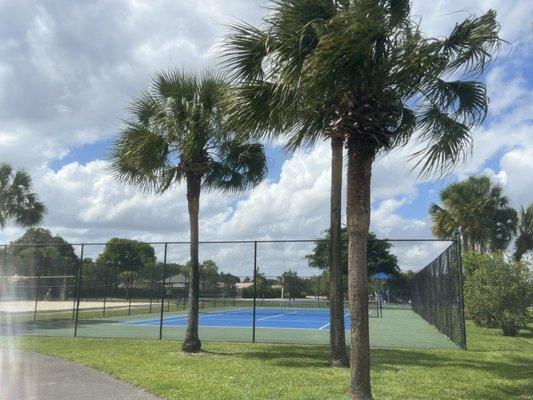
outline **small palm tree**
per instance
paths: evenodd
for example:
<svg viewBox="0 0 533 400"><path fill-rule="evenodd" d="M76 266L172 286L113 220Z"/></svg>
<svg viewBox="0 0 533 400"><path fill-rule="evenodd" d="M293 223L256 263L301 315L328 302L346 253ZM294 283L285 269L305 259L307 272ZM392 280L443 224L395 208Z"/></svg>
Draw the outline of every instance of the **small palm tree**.
<svg viewBox="0 0 533 400"><path fill-rule="evenodd" d="M490 178L483 176L478 177L471 177L464 181L449 185L439 194L442 205L432 204L429 211L433 222L433 232L438 238L448 239L453 237L454 232L460 231L464 251L477 251L481 252L505 250L512 239L516 226L517 219L516 212L509 204L508 198L503 195L503 189L501 185L493 183Z"/></svg>
<svg viewBox="0 0 533 400"><path fill-rule="evenodd" d="M370 221L370 186L373 161L379 156L414 141L416 148L413 153L423 174L443 173L454 167L467 156L471 143L471 129L482 122L486 114L488 101L484 84L471 79L485 70L500 42L495 11L490 11L479 17L472 16L455 26L447 38L426 38L419 28L419 21L411 17L410 2L406 0L278 0L272 3L272 8L261 29L245 24L236 25L228 41L226 56L234 74L236 90L232 115L239 121L257 121L254 132L270 135L274 132L287 132L294 145L323 137L325 125L332 135L341 137L348 151L347 196L347 226L349 234L349 295L351 327L350 361L352 370L349 397L353 399L371 399L369 351L366 240Z"/></svg>
<svg viewBox="0 0 533 400"><path fill-rule="evenodd" d="M521 207L518 216L518 220L517 237L515 243L515 249L514 258L518 261L520 261L525 253L529 251L533 250L533 204L530 204L527 208Z"/></svg>
<svg viewBox="0 0 533 400"><path fill-rule="evenodd" d="M6 163L0 163L0 228L4 228L9 222L13 222L17 225L23 227L28 227L39 224L46 213L46 209L43 203L39 201L37 195L32 190L32 183L30 175L24 170L14 171L12 167Z"/></svg>
<svg viewBox="0 0 533 400"><path fill-rule="evenodd" d="M187 192L188 209L190 221L190 273L188 323L185 340L181 349L188 352L200 351L201 345L198 332L199 265L198 258L199 234L198 227L199 204L201 188L210 189L219 189L225 192L235 192L252 187L261 182L266 173L266 159L263 146L236 137L227 127L222 107L227 85L221 77L209 72L197 77L176 71L157 74L151 89L132 103L130 117L119 138L114 145L112 157L112 170L118 179L158 193L165 192L175 184L185 181Z"/></svg>

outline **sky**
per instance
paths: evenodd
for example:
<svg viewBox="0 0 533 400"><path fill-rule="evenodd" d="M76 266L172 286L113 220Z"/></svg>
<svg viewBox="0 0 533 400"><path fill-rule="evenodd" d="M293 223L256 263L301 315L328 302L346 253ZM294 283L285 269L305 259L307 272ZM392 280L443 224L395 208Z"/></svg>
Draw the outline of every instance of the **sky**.
<svg viewBox="0 0 533 400"><path fill-rule="evenodd" d="M115 236L149 241L188 240L188 220L184 186L177 186L161 196L148 195L115 180L109 171L107 158L111 144L118 136L129 102L147 88L154 73L171 67L196 72L219 66L220 43L228 24L240 20L257 25L265 14L266 1L254 0L141 1L135 0L82 1L62 0L38 1L0 0L0 160L28 170L33 177L35 190L49 210L42 225L72 242L104 241ZM449 0L445 1L413 1L413 10L426 34L435 37L446 35L457 21L492 8L498 12L502 38L506 40L496 60L484 75L490 98L489 114L482 127L473 132L473 152L469 160L444 180L418 179L408 160L409 149L393 152L375 162L372 183L372 229L380 238L430 238L429 203L438 201L439 192L445 185L472 175L485 174L502 184L513 206L528 205L533 199L533 2L522 0ZM215 191L202 193L200 215L200 240L316 238L329 225L330 150L327 142L293 154L285 154L278 143L267 143L270 170L267 179L256 188L235 197L224 196ZM24 230L9 225L0 234L0 242L5 243L20 237Z"/></svg>

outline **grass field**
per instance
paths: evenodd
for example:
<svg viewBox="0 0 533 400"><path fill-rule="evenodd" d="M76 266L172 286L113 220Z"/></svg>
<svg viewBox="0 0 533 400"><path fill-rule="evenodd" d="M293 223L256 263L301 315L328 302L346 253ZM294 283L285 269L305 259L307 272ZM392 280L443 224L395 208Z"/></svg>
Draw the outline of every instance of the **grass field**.
<svg viewBox="0 0 533 400"><path fill-rule="evenodd" d="M11 346L61 357L96 368L145 389L166 399L341 399L345 399L349 371L327 368L327 347L318 346L220 343L204 342L204 353L188 356L179 351L180 342L113 339L87 339L31 337L13 339L0 337L0 346ZM372 350L372 380L375 399L489 400L496 399L533 399L533 335L531 330L521 332L517 338L502 337L498 330L482 329L468 323L469 350Z"/></svg>

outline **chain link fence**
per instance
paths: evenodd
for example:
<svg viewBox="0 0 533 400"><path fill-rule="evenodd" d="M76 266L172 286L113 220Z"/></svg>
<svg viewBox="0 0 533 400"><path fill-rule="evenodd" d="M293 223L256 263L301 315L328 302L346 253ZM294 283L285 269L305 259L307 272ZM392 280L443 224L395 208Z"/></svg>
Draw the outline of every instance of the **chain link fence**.
<svg viewBox="0 0 533 400"><path fill-rule="evenodd" d="M182 340L187 323L189 276L189 242L151 243L112 241L105 244L87 244L5 245L0 251L0 335L21 335L132 338ZM199 248L200 271L199 332L201 340L320 344L329 344L330 311L329 290L329 242L322 240L285 240L281 241L243 241L201 242ZM466 348L462 296L460 250L456 242L429 240L373 240L369 241L369 280L368 291L371 346L385 348ZM343 283L345 291L345 326L349 337L349 309L347 301L347 244L343 245Z"/></svg>

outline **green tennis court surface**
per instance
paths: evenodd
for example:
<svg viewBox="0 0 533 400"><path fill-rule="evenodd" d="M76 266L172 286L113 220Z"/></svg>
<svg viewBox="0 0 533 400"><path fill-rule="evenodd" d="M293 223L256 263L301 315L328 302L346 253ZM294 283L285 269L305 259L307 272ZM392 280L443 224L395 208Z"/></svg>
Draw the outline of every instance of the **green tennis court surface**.
<svg viewBox="0 0 533 400"><path fill-rule="evenodd" d="M458 346L408 307L397 309L384 309L382 318L370 318L370 339L372 347L381 348L456 348ZM314 313L300 309L284 310L262 310L258 308L255 337L256 342L315 344L327 344L329 340L329 316L325 310L319 310ZM154 305L152 314L145 308L135 308L131 315L111 315L104 318L91 311L80 312L77 333L78 337L151 339L159 339L159 310ZM210 341L227 341L250 342L253 334L251 314L224 309L212 309L200 315L200 339ZM38 315L36 321L23 321L13 316L1 315L0 335L74 336L74 321L69 318L60 319L58 315ZM164 312L162 335L162 339L171 340L182 340L185 334L186 317L184 311ZM115 314L123 313L124 311L114 310ZM113 309L108 312L113 314Z"/></svg>

